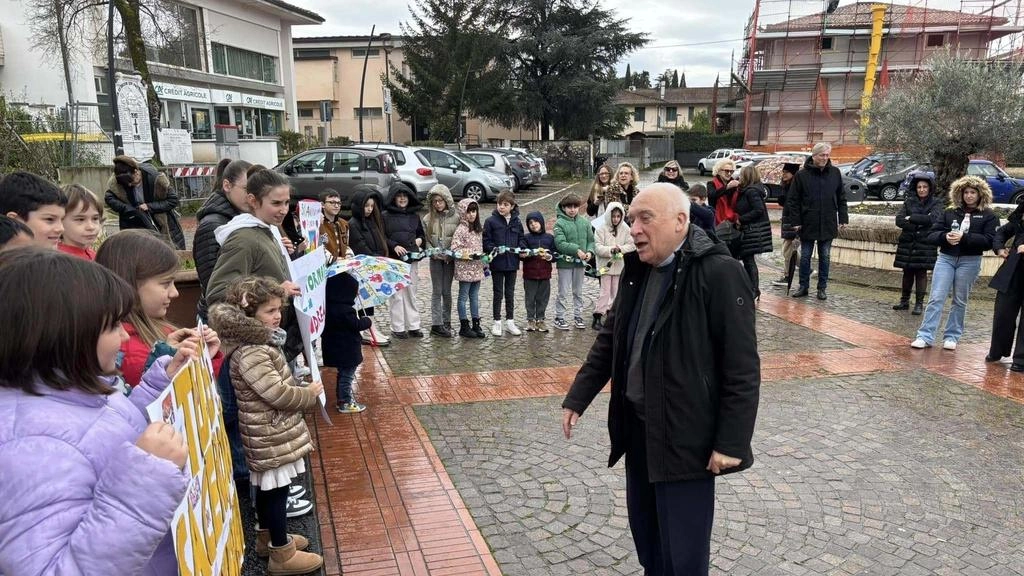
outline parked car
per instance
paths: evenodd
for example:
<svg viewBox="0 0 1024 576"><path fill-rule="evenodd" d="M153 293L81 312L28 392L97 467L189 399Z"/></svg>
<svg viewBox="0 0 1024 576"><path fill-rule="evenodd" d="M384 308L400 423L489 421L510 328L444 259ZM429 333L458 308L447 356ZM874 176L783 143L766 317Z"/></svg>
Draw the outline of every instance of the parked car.
<svg viewBox="0 0 1024 576"><path fill-rule="evenodd" d="M746 160L754 154L751 150L741 149L718 149L698 161L697 169L701 176L703 176L711 172L715 163L719 160L725 158L729 158L736 162L741 162Z"/></svg>
<svg viewBox="0 0 1024 576"><path fill-rule="evenodd" d="M519 148L511 148L511 150L522 153L528 158L533 161L535 161L539 164L541 177L546 177L548 173L545 160L541 157L535 154L529 152L528 150Z"/></svg>
<svg viewBox="0 0 1024 576"><path fill-rule="evenodd" d="M427 159L434 168L438 181L446 186L451 190L453 197L466 197L481 202L494 198L503 190L511 190L513 185L512 178L503 173L484 168L471 157L464 153L437 148L417 148Z"/></svg>
<svg viewBox="0 0 1024 576"><path fill-rule="evenodd" d="M875 153L864 157L853 165L847 175L866 184L866 195L888 201L896 200L902 196L900 186L907 174L918 167L921 163L905 154L901 153Z"/></svg>
<svg viewBox="0 0 1024 576"><path fill-rule="evenodd" d="M507 154L512 165L513 171L517 181L516 189L524 189L540 182L542 176L539 162L528 157L525 153L509 148L489 148L488 150L498 151ZM522 173L530 172L530 183L526 183Z"/></svg>
<svg viewBox="0 0 1024 576"><path fill-rule="evenodd" d="M303 199L318 199L322 190L329 188L337 190L341 198L343 210L348 210L353 190L357 184L372 184L385 191L394 183L399 181L395 159L389 151L346 147L330 147L310 150L296 155L275 167L275 170L286 175L292 187L292 205Z"/></svg>
<svg viewBox="0 0 1024 576"><path fill-rule="evenodd" d="M1024 179L1011 177L1001 168L988 160L977 159L969 161L966 174L984 177L992 190L995 203L1015 204L1024 199Z"/></svg>
<svg viewBox="0 0 1024 576"><path fill-rule="evenodd" d="M415 191L418 198L422 201L426 200L429 190L439 182L433 168L425 156L414 151L408 146L396 144L382 144L356 144L351 147L372 150L379 150L390 152L394 158L397 166L397 172L400 179L406 186Z"/></svg>
<svg viewBox="0 0 1024 576"><path fill-rule="evenodd" d="M518 191L534 184L534 176L531 168L521 166L517 157L502 150L490 148L470 149L464 152L482 166L505 174L513 179L512 191Z"/></svg>

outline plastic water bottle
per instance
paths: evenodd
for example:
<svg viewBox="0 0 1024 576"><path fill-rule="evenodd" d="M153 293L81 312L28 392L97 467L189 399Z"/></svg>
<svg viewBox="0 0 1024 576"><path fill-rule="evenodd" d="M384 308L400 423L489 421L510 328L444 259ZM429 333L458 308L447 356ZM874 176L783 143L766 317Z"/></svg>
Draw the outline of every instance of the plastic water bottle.
<svg viewBox="0 0 1024 576"><path fill-rule="evenodd" d="M959 233L960 227L960 222L958 221L954 221L951 225L951 232L954 233Z"/></svg>

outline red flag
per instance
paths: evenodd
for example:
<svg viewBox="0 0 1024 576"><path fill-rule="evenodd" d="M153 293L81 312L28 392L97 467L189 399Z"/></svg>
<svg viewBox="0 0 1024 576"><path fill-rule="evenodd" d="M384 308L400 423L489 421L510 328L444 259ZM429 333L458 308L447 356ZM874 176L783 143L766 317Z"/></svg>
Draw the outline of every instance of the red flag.
<svg viewBox="0 0 1024 576"><path fill-rule="evenodd" d="M878 87L879 85L880 90L885 90L888 88L890 80L887 59L886 57L883 62L879 78Z"/></svg>
<svg viewBox="0 0 1024 576"><path fill-rule="evenodd" d="M828 94L823 78L819 76L818 81L817 90L819 99L822 109L829 120L833 120L833 119L828 102Z"/></svg>

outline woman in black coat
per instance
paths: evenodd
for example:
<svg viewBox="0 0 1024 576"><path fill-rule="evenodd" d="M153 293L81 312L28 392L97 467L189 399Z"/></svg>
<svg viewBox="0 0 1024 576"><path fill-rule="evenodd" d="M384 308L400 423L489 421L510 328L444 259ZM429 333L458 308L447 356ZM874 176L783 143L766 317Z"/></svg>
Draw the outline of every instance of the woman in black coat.
<svg viewBox="0 0 1024 576"><path fill-rule="evenodd" d="M351 204L352 215L349 221L349 245L355 255L367 255L379 257L386 257L390 251L385 234L382 213L384 205L383 198L376 186L365 184L355 186ZM363 335L363 343L384 346L390 344L390 339L382 335L373 327ZM363 309L367 316L373 316L375 310L371 307Z"/></svg>
<svg viewBox="0 0 1024 576"><path fill-rule="evenodd" d="M986 362L997 362L1010 354L1014 338L1014 326L1019 314L1020 320L1016 327L1016 343L1013 349L1013 360L1009 370L1017 372L1024 372L1024 301L1024 265L1021 260L1024 249L1024 204L1020 204L1008 218L1008 222L998 229L993 241L993 248L999 256L1006 259L988 285L997 290L997 294L994 308L992 333L989 354L985 357ZM1007 241L1013 239L1009 250L1006 246Z"/></svg>
<svg viewBox="0 0 1024 576"><path fill-rule="evenodd" d="M741 233L741 237L733 251L734 257L742 261L756 298L760 296L758 270L755 258L755 254L771 252L773 248L769 216L764 200L766 192L761 181L759 172L752 164L741 169L737 196L733 208L738 218Z"/></svg>
<svg viewBox="0 0 1024 576"><path fill-rule="evenodd" d="M928 172L915 172L911 177L908 190L913 191L906 199L895 219L897 226L902 230L898 240L894 266L903 270L901 299L899 303L893 306L893 310L908 310L911 290L916 284L915 301L912 315L921 315L927 291L927 272L934 268L937 256L937 246L927 240L935 221L943 213L943 204L934 192L934 181Z"/></svg>

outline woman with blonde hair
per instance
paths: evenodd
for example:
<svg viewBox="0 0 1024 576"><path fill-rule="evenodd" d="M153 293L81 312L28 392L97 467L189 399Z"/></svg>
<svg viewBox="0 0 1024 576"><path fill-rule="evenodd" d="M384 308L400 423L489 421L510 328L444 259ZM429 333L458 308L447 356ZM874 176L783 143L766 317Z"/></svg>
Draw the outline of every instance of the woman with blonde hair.
<svg viewBox="0 0 1024 576"><path fill-rule="evenodd" d="M681 168L679 164L676 160L671 160L666 162L656 181L670 183L675 185L684 191L688 190L689 186L683 178Z"/></svg>
<svg viewBox="0 0 1024 576"><path fill-rule="evenodd" d="M955 350L964 330L964 320L967 302L973 284L979 275L983 253L993 247L993 242L998 224L998 218L989 207L993 198L991 190L986 181L980 177L968 175L954 181L950 188L950 204L936 222L928 238L930 242L940 247L934 269L930 297L924 312L923 320L911 347L919 349L932 346L946 297L952 291L952 302L943 337L943 350Z"/></svg>
<svg viewBox="0 0 1024 576"><path fill-rule="evenodd" d="M608 202L617 201L622 203L628 207L628 206L639 191L639 174L635 167L629 162L623 162L618 165L615 172L615 177L608 190L607 199Z"/></svg>
<svg viewBox="0 0 1024 576"><path fill-rule="evenodd" d="M593 218L603 215L609 202L614 200L607 198L607 193L611 183L612 170L607 164L602 164L598 169L588 197L586 209L587 215Z"/></svg>
<svg viewBox="0 0 1024 576"><path fill-rule="evenodd" d="M766 192L758 171L753 165L749 165L740 170L739 185L735 188L740 191L735 197L733 208L742 234L740 239L733 249L733 256L741 261L748 276L756 299L760 296L758 268L755 259L756 254L773 252L770 220L764 200Z"/></svg>
<svg viewBox="0 0 1024 576"><path fill-rule="evenodd" d="M726 195L727 191L730 195L736 190L739 185L739 181L732 178L735 171L735 162L728 158L724 158L717 161L713 167L713 171L714 177L707 183L708 197L708 205L715 211L716 215L715 223L716 225L727 219L731 219L729 214L725 207L727 203L723 203L723 207L719 207L719 199Z"/></svg>

